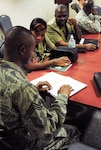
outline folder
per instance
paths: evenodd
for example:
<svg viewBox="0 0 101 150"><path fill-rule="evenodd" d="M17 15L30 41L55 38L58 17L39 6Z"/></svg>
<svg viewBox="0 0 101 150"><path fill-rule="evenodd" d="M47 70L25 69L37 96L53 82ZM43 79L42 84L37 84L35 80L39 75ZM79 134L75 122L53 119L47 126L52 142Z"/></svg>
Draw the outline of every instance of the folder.
<svg viewBox="0 0 101 150"><path fill-rule="evenodd" d="M50 72L42 76L31 81L30 82L35 85L39 82L42 81L46 81L46 80L51 84L52 88L52 89L48 91L53 97L56 97L57 95L57 93L60 87L65 84L66 86L66 84L72 86L73 90L70 95L71 96L80 91L86 87L87 87L87 84L84 83L68 76L64 76L59 74L52 71L53 72Z"/></svg>

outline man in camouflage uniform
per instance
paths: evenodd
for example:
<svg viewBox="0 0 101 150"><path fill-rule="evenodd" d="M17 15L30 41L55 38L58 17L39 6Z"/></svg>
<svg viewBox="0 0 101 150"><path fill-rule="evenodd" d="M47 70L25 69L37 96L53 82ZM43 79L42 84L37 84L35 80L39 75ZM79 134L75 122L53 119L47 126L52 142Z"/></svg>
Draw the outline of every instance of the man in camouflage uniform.
<svg viewBox="0 0 101 150"><path fill-rule="evenodd" d="M47 82L41 82L35 86L30 83L26 78L22 70L21 71L21 66L29 61L33 55L33 51L35 47L35 41L33 36L30 31L20 26L15 26L10 29L7 33L5 39L4 59L0 59L0 150L54 150L59 149L57 150L68 148L71 143L79 136L79 131L74 127L66 125L66 126L63 125L66 115L67 111L68 97L72 90L72 87L69 85L64 85L58 90L58 95L54 101L49 109L46 108L46 104L43 98L40 96L39 91L43 91L51 88L51 85ZM45 87L42 86L45 85Z"/></svg>
<svg viewBox="0 0 101 150"><path fill-rule="evenodd" d="M82 32L87 33L100 33L101 31L101 16L97 15L96 14L94 8L94 4L93 0L88 0L86 1L85 2L85 3L83 7L84 8L80 10L77 14L75 18L76 18L78 24L82 31Z"/></svg>

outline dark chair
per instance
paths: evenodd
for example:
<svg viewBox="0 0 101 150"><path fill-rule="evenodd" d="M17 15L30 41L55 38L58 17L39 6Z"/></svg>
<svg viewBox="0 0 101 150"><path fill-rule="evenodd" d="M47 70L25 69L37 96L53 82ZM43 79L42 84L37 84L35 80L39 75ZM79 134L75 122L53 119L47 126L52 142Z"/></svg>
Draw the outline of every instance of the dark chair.
<svg viewBox="0 0 101 150"><path fill-rule="evenodd" d="M3 58L4 52L4 40L2 39L0 39L0 58Z"/></svg>
<svg viewBox="0 0 101 150"><path fill-rule="evenodd" d="M101 139L100 141L101 133L101 109L99 108L94 107L83 104L70 100L68 103L67 110L68 108L68 112L65 123L70 124L77 127L81 133L80 140L80 142L76 143L73 144L69 150L87 150L85 149L90 150L101 150Z"/></svg>
<svg viewBox="0 0 101 150"><path fill-rule="evenodd" d="M0 18L0 27L4 35L5 35L9 28L10 29L12 27L12 23L10 17L6 15L1 15Z"/></svg>
<svg viewBox="0 0 101 150"><path fill-rule="evenodd" d="M99 6L94 6L94 8L97 12L97 14L101 16L101 7Z"/></svg>
<svg viewBox="0 0 101 150"><path fill-rule="evenodd" d="M76 2L72 2L71 5L71 9L72 7L73 11L74 9L77 14L80 10L80 8Z"/></svg>
<svg viewBox="0 0 101 150"><path fill-rule="evenodd" d="M98 149L90 146L82 143L83 142L76 142L72 144L68 150L98 150Z"/></svg>

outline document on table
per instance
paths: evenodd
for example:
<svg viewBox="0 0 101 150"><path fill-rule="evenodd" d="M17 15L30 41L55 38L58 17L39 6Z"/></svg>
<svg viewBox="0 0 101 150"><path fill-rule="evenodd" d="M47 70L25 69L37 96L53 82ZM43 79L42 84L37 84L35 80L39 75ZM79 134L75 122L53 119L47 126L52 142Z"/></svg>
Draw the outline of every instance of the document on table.
<svg viewBox="0 0 101 150"><path fill-rule="evenodd" d="M73 65L71 63L65 66L55 66L55 65L48 67L49 69L59 71L66 71Z"/></svg>
<svg viewBox="0 0 101 150"><path fill-rule="evenodd" d="M74 79L75 78L72 78L68 76L64 76L54 72L50 72L46 74L31 81L30 82L35 85L40 81L47 81L51 84L52 88L53 89L49 90L50 94L55 97L57 96L57 92L61 86L65 84L69 84L71 87L72 85L72 87L74 91L71 92L70 96L71 96L78 92L88 86L87 85L87 84L84 83Z"/></svg>

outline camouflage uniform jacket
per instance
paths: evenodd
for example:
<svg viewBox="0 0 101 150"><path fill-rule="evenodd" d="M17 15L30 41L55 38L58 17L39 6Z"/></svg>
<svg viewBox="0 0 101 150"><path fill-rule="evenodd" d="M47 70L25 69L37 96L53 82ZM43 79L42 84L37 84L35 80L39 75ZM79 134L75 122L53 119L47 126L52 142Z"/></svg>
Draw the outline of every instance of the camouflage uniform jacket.
<svg viewBox="0 0 101 150"><path fill-rule="evenodd" d="M81 9L77 14L75 18L76 19L78 24L81 29L87 31L89 33L100 33L101 31L101 16L97 15L94 15L91 13L87 16L83 9Z"/></svg>
<svg viewBox="0 0 101 150"><path fill-rule="evenodd" d="M53 134L56 130L58 126L59 125L63 124L65 120L65 116L67 112L66 106L68 101L68 97L65 95L61 94L60 93L52 104L50 109L46 109L45 102L40 95L38 91L35 86L28 82L23 72L20 67L19 67L15 64L11 62L6 61L2 59L0 59L0 126L1 126L8 130L16 130L22 128L22 126L26 128L30 136L30 139L41 138L45 135Z"/></svg>

